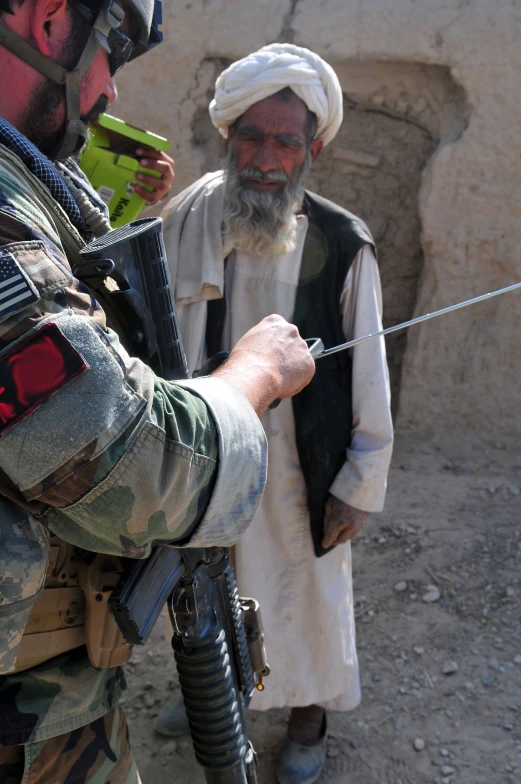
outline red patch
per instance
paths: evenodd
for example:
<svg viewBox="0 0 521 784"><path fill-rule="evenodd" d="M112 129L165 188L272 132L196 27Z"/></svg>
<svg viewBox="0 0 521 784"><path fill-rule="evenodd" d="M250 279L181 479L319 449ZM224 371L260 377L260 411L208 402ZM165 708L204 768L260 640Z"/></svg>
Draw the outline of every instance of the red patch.
<svg viewBox="0 0 521 784"><path fill-rule="evenodd" d="M44 326L35 334L20 343L0 359L0 436L35 410L57 391L86 370L88 365L83 358L55 324L51 323Z"/></svg>

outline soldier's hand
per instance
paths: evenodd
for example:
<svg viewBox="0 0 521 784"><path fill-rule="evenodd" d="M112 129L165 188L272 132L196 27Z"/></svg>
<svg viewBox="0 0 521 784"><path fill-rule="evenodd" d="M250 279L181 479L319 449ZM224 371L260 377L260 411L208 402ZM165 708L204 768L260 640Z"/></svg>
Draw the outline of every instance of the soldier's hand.
<svg viewBox="0 0 521 784"><path fill-rule="evenodd" d="M354 538L366 523L369 517L369 513L355 508L348 505L333 495L329 495L326 505L324 524L324 535L322 541L322 547L327 548L344 543Z"/></svg>
<svg viewBox="0 0 521 784"><path fill-rule="evenodd" d="M300 336L297 328L278 315L273 315L264 319L241 338L233 350L227 363L215 373L238 388L250 401L260 417L274 400L287 398L296 394L309 383L315 373L315 363L304 340Z"/></svg>

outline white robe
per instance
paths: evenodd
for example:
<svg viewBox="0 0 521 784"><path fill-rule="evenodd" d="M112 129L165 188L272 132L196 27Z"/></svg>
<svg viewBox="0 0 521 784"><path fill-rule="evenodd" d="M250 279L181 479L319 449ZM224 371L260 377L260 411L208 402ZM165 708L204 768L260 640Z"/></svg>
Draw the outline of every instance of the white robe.
<svg viewBox="0 0 521 784"><path fill-rule="evenodd" d="M240 595L255 597L260 603L266 635L266 647L271 670L264 692L255 692L252 709L319 704L334 710L352 710L361 698L355 635L350 544L341 545L319 559L314 556L304 482L298 459L291 400L285 400L261 419L268 437L268 481L261 504L251 527L234 549ZM378 513L383 507L393 439L388 375L384 342L381 338L352 349L353 369L352 380L353 434L346 461L332 485L331 492L346 503L361 510ZM308 217L299 215L296 250L284 256L260 257L234 252L229 256L226 277L227 315L224 328L224 348L231 348L244 333L266 316L274 312L292 320L303 246L308 226ZM206 225L216 200L210 190L207 202L204 189L217 175L209 175L179 197L167 211L165 231L173 281L178 299L182 279L194 278L178 302L178 313L191 371L205 360L206 287L197 281L218 283L223 258L217 254L214 268L204 269L213 252L201 248L195 261L193 254L186 258L178 227L184 227L187 246L190 235L201 238L202 222L198 231L196 215L205 213ZM371 246L365 246L357 255L347 275L340 303L346 340L381 330L382 305L379 273ZM181 211L175 224L169 212L190 201L191 189L199 193L198 208L191 207L192 222L187 224ZM207 232L214 248L220 247L215 227ZM331 412L332 416L342 416L342 412ZM218 215L212 222L219 226Z"/></svg>
<svg viewBox="0 0 521 784"><path fill-rule="evenodd" d="M334 710L354 709L361 699L355 637L350 544L341 545L322 558L315 558L311 537L305 485L298 458L291 400L285 400L275 409L267 412L262 420L269 441L268 483L254 522L235 548L235 561L240 595L255 597L260 603L266 634L266 647L272 672L262 693L256 692L251 707L257 709L318 703ZM389 410L389 391L383 339L354 349L353 382L354 435L347 461L331 489L339 498L361 510L378 511L382 508L392 443L392 426ZM223 348L230 349L244 333L264 317L275 312L290 320L294 309L303 244L307 230L307 217L298 219L298 241L294 252L282 257L263 258L237 253L229 257L226 277L227 307ZM358 255L346 280L341 303L346 340L381 329L381 297L378 271L372 250L367 245ZM342 412L331 412L331 416L342 416Z"/></svg>

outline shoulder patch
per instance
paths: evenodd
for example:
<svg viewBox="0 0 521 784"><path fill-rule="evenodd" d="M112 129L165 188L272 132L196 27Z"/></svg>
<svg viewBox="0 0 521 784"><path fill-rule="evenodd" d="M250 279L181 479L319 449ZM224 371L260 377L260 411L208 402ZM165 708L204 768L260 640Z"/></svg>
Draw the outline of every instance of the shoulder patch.
<svg viewBox="0 0 521 784"><path fill-rule="evenodd" d="M55 324L50 322L28 338L17 343L15 347L2 356L0 363L0 438L8 430L34 411L58 390L89 368L88 364Z"/></svg>
<svg viewBox="0 0 521 784"><path fill-rule="evenodd" d="M38 301L40 297L36 288L21 266L17 261L14 255L4 250L0 250L0 322L15 313L33 303Z"/></svg>
<svg viewBox="0 0 521 784"><path fill-rule="evenodd" d="M0 467L23 493L62 469L70 461L88 447L89 460L93 460L107 450L132 423L138 424L140 413L146 405L146 400L134 391L126 379L126 372L117 361L112 350L101 340L92 319L63 310L44 323L39 322L35 330L0 354L0 363L25 340L31 340L36 332L41 332L45 324L53 324L63 336L64 342L58 345L78 352L68 372L64 372L62 388L56 378L55 391L50 393L43 404L37 404L30 414L4 432L0 440ZM86 364L85 373L78 366L78 354ZM77 377L69 384L75 372Z"/></svg>

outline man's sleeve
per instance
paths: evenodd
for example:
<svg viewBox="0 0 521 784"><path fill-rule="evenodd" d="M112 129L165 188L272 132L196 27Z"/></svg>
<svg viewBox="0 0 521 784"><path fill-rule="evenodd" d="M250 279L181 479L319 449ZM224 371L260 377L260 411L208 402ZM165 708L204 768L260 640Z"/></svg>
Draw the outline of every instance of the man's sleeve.
<svg viewBox="0 0 521 784"><path fill-rule="evenodd" d="M19 220L8 202L0 206L0 477L7 494L34 510L56 535L85 549L138 558L147 556L155 544L204 545L229 545L235 542L253 519L266 479L266 439L259 421L248 401L225 381L210 378L178 384L159 379L144 363L128 356L115 333L106 328L104 312L88 290L73 277L62 249L40 230ZM23 286L2 297L11 285Z"/></svg>
<svg viewBox="0 0 521 784"><path fill-rule="evenodd" d="M352 349L352 393L353 427L351 444L347 452L347 459L330 488L331 493L350 506L368 512L378 512L383 509L388 471L392 452L393 430L390 408L390 391L384 339L380 338L360 345ZM382 327L382 302L380 278L374 253L370 246L364 246L355 259L347 275L340 302L346 341L380 331Z"/></svg>

